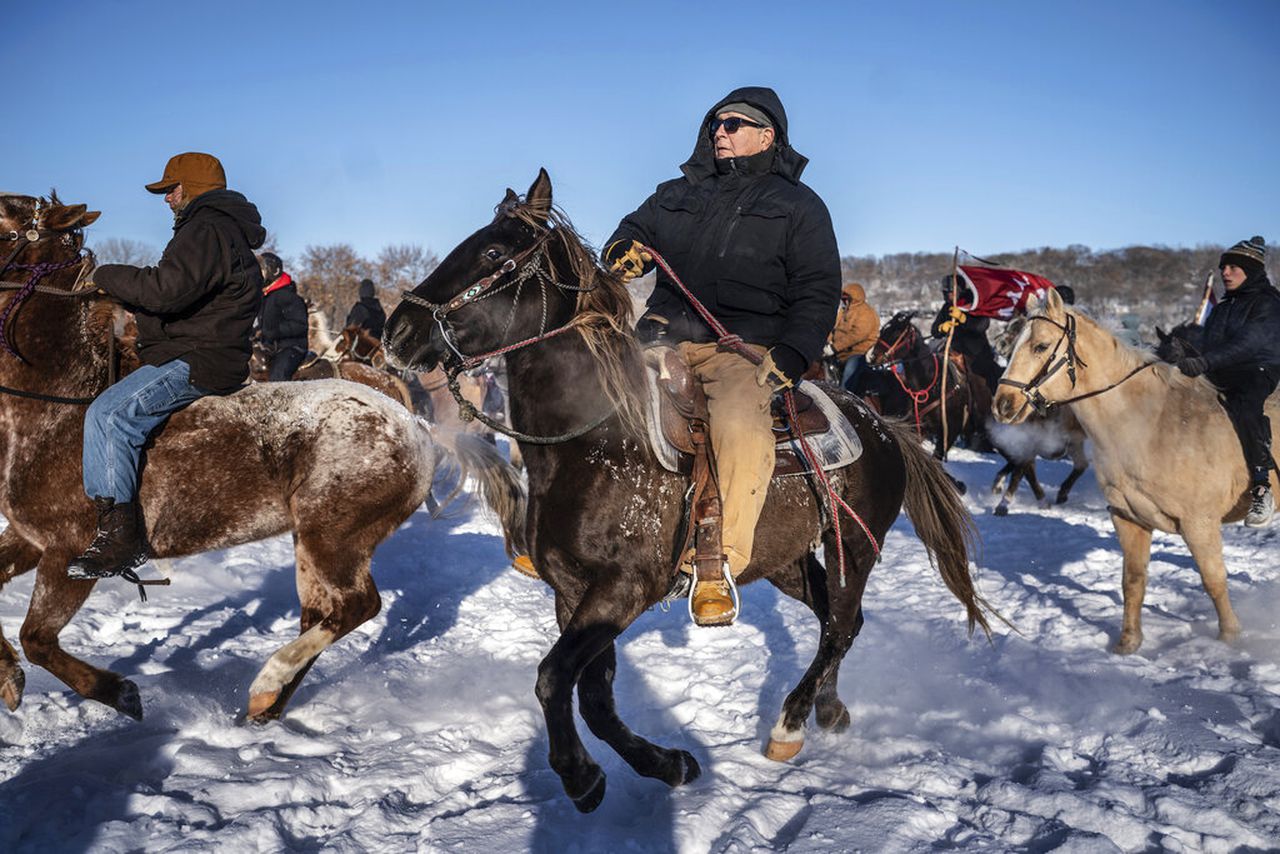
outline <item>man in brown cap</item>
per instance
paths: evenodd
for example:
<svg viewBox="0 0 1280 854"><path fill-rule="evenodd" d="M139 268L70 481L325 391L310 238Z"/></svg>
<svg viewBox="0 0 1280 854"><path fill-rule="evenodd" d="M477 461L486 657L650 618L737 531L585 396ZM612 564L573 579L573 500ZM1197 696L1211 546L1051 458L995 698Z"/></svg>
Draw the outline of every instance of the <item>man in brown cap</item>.
<svg viewBox="0 0 1280 854"><path fill-rule="evenodd" d="M86 412L83 448L83 484L100 513L96 536L86 551L69 565L68 576L85 579L119 576L136 581L135 569L149 558L143 521L139 516L137 500L140 452L151 433L172 413L204 395L229 393L239 388L248 376L251 329L261 301L262 280L254 250L262 245L266 236L256 207L238 192L227 190L222 164L212 155L193 152L171 157L160 180L145 186L151 193L162 194L174 213L174 234L156 266L103 265L94 272L93 282L135 314L138 329L137 346L142 366L99 395Z"/></svg>

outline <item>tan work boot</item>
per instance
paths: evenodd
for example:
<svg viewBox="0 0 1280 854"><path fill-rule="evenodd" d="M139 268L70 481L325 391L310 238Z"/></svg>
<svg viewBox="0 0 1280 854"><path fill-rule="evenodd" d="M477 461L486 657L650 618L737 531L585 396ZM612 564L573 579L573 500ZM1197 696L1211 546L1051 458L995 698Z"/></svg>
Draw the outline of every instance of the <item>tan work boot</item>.
<svg viewBox="0 0 1280 854"><path fill-rule="evenodd" d="M540 579L540 576L530 556L526 554L516 555L510 565L519 572L531 578Z"/></svg>
<svg viewBox="0 0 1280 854"><path fill-rule="evenodd" d="M734 600L731 596L727 582L722 580L710 582L696 582L691 594L690 613L696 625L703 626L722 626L732 624L735 614Z"/></svg>

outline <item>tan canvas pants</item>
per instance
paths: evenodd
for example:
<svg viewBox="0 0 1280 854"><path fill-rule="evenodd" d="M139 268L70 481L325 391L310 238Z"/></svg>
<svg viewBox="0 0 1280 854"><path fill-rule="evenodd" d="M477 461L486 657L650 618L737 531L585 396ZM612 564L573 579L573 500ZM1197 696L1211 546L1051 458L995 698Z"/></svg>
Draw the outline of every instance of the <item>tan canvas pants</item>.
<svg viewBox="0 0 1280 854"><path fill-rule="evenodd" d="M710 440L715 455L722 502L723 543L732 576L738 576L750 562L755 528L764 504L774 465L774 441L769 404L772 393L770 387L756 384L756 366L739 354L714 343L686 343L679 344L680 351L701 383L708 401ZM763 355L766 347L747 345Z"/></svg>

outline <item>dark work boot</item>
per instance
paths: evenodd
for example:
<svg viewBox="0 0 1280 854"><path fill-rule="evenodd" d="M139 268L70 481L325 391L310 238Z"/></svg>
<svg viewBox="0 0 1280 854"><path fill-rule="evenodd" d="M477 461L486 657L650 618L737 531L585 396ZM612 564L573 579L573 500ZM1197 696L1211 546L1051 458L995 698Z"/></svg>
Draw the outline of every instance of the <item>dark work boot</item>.
<svg viewBox="0 0 1280 854"><path fill-rule="evenodd" d="M1273 496L1268 484L1256 484L1249 491L1251 501L1249 510L1243 523L1249 527L1264 527L1270 523L1274 510L1274 503Z"/></svg>
<svg viewBox="0 0 1280 854"><path fill-rule="evenodd" d="M138 578L133 570L145 563L150 558L136 502L117 503L111 498L94 497L94 503L98 511L98 525L95 537L85 552L68 565L67 576L76 579L93 579L122 576L129 580Z"/></svg>

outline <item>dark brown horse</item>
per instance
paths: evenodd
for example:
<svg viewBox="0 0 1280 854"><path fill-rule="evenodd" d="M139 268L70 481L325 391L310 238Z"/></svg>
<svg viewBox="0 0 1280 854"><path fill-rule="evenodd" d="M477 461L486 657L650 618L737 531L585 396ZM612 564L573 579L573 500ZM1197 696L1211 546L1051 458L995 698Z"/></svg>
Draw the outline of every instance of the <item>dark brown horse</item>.
<svg viewBox="0 0 1280 854"><path fill-rule="evenodd" d="M640 774L677 786L696 778L700 769L688 751L660 747L632 732L615 711L612 683L616 668L615 640L637 617L671 591L680 552L685 478L661 469L643 433L642 357L630 325L631 300L621 281L602 271L561 213L552 206L551 179L542 170L522 203L510 189L491 223L467 238L395 309L383 335L389 361L417 368L458 364L458 354L477 355L538 336L538 343L506 353L512 426L519 433L529 481L528 539L535 565L554 590L561 636L539 666L536 693L546 716L551 764L577 808L589 812L602 801L605 776L587 752L574 724L573 693L576 685L581 715L590 729ZM880 544L903 504L948 586L965 607L970 627L987 627L982 601L971 585L968 562L972 523L950 483L909 433L875 417L857 399L834 388L830 391L857 430L865 450L855 463L830 475L836 492L861 515L875 541L851 522L841 528L848 578L827 571L815 556L813 543L824 543L828 566L835 567L836 538L822 517L813 486L801 477L773 481L758 531L753 559L739 583L765 578L812 608L822 625L816 658L787 699L771 737L769 756L792 757L803 743L805 723L816 706L818 726L839 731L850 724L849 712L837 693L837 669L863 623L860 601Z"/></svg>
<svg viewBox="0 0 1280 854"><path fill-rule="evenodd" d="M420 421L381 395L347 382L253 384L229 396L204 398L175 414L147 445L139 500L155 557L179 557L293 531L302 633L270 657L250 687L247 713L254 719L277 718L318 655L328 646L379 612L380 598L369 571L372 552L425 500L437 459L437 445ZM113 366L113 302L88 290L74 292L83 229L99 214L50 199L0 195L0 279L22 283L38 275L40 290L27 296L5 284L0 292L0 315L17 356L0 352L0 510L10 523L0 542L0 583L35 567L38 575L20 638L28 659L50 671L79 694L140 719L143 707L135 684L118 674L87 664L60 648L57 636L86 600L96 582L68 579L66 564L89 543L95 529L94 508L81 489L81 441L86 401L107 387ZM0 695L11 710L21 701L24 680L15 649L0 635ZM517 519L517 489L506 524Z"/></svg>

